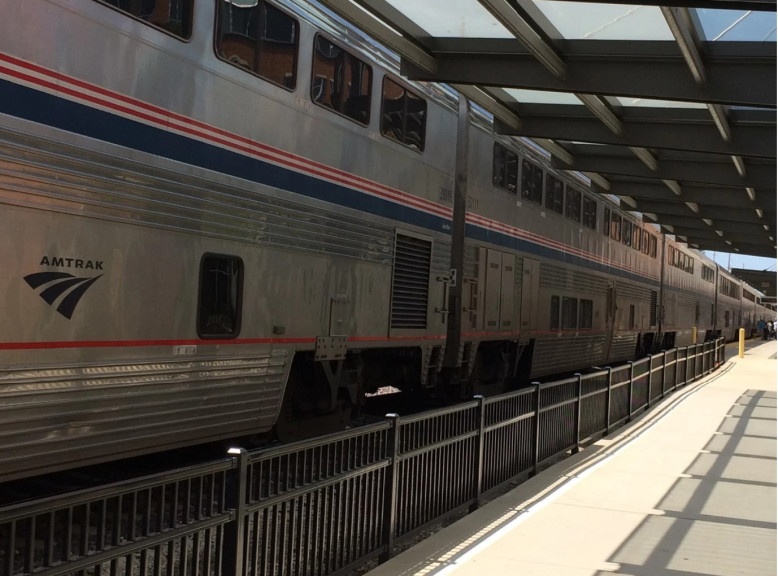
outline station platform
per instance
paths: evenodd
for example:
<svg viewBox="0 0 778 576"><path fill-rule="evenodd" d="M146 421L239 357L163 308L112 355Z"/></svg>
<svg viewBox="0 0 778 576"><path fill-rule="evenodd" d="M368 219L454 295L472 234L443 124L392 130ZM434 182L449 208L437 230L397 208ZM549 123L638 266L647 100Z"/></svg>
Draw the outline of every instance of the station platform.
<svg viewBox="0 0 778 576"><path fill-rule="evenodd" d="M747 341L744 358L739 358L737 345L727 347L727 361L719 370L666 398L662 403L624 427L553 466L369 572L367 576L617 576L770 576L776 574L776 341Z"/></svg>

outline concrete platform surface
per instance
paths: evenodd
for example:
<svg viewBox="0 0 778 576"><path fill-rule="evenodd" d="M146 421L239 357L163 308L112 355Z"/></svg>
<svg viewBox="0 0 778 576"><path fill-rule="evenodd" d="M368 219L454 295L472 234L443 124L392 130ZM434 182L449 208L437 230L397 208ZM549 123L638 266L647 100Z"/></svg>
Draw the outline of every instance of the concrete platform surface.
<svg viewBox="0 0 778 576"><path fill-rule="evenodd" d="M613 575L646 576L776 576L776 342L749 341L744 358L737 358L737 347L728 347L726 364L711 375L680 390L625 427L550 468L369 572L367 576L600 576Z"/></svg>

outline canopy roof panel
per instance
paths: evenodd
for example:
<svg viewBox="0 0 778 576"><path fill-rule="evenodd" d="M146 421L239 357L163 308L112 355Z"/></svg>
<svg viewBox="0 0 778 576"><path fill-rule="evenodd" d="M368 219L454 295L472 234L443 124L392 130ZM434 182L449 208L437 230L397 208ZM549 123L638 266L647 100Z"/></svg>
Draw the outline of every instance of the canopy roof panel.
<svg viewBox="0 0 778 576"><path fill-rule="evenodd" d="M494 115L495 132L530 140L547 151L556 167L587 174L597 191L620 198L624 208L641 212L643 216L697 249L776 257L776 0L640 0L611 4L596 0L318 0L327 7L400 55L402 73L412 80L447 83Z"/></svg>

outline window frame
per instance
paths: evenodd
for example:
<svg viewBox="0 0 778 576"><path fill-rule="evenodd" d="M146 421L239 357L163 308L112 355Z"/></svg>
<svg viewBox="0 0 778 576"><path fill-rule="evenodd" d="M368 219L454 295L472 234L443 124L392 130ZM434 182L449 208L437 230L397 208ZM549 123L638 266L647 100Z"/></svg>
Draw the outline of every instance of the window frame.
<svg viewBox="0 0 778 576"><path fill-rule="evenodd" d="M323 33L317 32L314 36L312 44L311 71L311 84L309 94L312 103L319 107L364 127L368 127L370 123L372 110L373 68L368 62L351 50L346 48ZM367 104L367 112L366 117L363 121L341 109L345 107L348 102L349 98L345 98L340 106L331 105L333 90L330 90L330 105L314 97L314 78L326 78L330 85L334 85L333 79L319 73L316 66L317 56L320 52L318 41L323 40L342 51L342 53L348 55L349 59L353 59L361 63L368 72L369 76L367 83L367 94L359 94L360 98L364 97Z"/></svg>
<svg viewBox="0 0 778 576"><path fill-rule="evenodd" d="M123 15L172 37L182 42L187 43L191 42L192 37L194 30L194 10L195 0L183 0L188 9L188 13L186 16L186 30L189 35L178 34L171 30L163 26L149 21L139 15L134 14L118 6L118 0L116 4L111 3L110 0L93 0Z"/></svg>
<svg viewBox="0 0 778 576"><path fill-rule="evenodd" d="M418 153L423 153L426 144L427 100L418 93L399 82L389 75L385 74L381 84L381 93L379 130L382 136ZM387 100L386 93L386 87L387 81L402 89L403 93L401 97L403 101L402 118L401 139L387 133L384 120L385 116L396 112L386 112L385 108ZM406 141L409 133L407 130L409 113L408 110L409 94L424 103L423 116L421 126L420 145L416 146Z"/></svg>
<svg viewBox="0 0 778 576"><path fill-rule="evenodd" d="M565 211L565 199L568 187L564 184L566 183L552 174L547 173L545 177L544 188L545 192L544 207L549 210L558 214L563 215Z"/></svg>
<svg viewBox="0 0 778 576"><path fill-rule="evenodd" d="M242 258L236 255L219 253L206 252L201 257L198 269L198 290L196 324L197 335L204 340L230 340L235 339L239 336L242 326L242 315L243 295L245 279L245 265ZM205 312L204 307L204 293L205 269L206 261L211 258L216 259L228 260L238 265L237 286L235 297L235 309L232 313L235 325L230 333L216 333L203 330L205 320L203 318ZM223 314L223 312L210 312L214 314Z"/></svg>
<svg viewBox="0 0 778 576"><path fill-rule="evenodd" d="M526 158L522 158L521 169L521 198L542 206L543 202L544 172L541 166L538 165ZM528 174L528 178L531 183L531 190L525 191L525 174ZM540 177L540 183L536 182L538 174ZM525 169L525 166L529 167L529 170Z"/></svg>
<svg viewBox="0 0 778 576"><path fill-rule="evenodd" d="M293 54L293 63L291 75L292 81L290 86L286 82L289 72L284 72L284 81L279 81L258 71L261 62L267 62L262 59L263 49L258 47L263 40L264 34L258 34L256 38L249 36L244 36L254 42L255 64L253 68L241 64L224 54L222 47L223 40L222 23L222 6L229 3L224 0L217 0L214 39L214 51L218 59L244 72L289 92L294 92L297 88L298 74L300 55L300 21L291 14L264 0L259 0L253 9L262 11L257 26L259 28L268 21L267 14L268 8L288 18L293 23L295 40Z"/></svg>
<svg viewBox="0 0 778 576"><path fill-rule="evenodd" d="M506 191L514 195L518 194L518 175L519 157L517 153L498 142L495 141L493 146L492 179L492 183L495 187ZM498 158L502 162L501 181L498 181L497 166ZM512 175L510 171L511 159L515 160L515 170ZM511 179L513 175L514 189L510 189Z"/></svg>

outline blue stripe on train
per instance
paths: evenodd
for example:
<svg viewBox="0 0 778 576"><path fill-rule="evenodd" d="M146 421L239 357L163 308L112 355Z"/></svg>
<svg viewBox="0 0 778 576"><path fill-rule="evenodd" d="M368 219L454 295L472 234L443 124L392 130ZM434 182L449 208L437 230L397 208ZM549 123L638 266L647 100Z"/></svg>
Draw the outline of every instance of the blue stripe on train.
<svg viewBox="0 0 778 576"><path fill-rule="evenodd" d="M271 187L281 189L439 232L450 233L450 220L407 206L365 194L344 186L278 166L181 135L173 133L104 111L6 81L0 79L0 111L21 118L184 163L226 174Z"/></svg>
<svg viewBox="0 0 778 576"><path fill-rule="evenodd" d="M172 133L105 111L100 110L5 80L0 80L0 112L42 124L243 179L430 230L450 234L451 220L430 214L411 207L380 199L344 186L278 166L181 135ZM564 262L622 277L654 282L650 279L545 246L468 224L466 236L530 254Z"/></svg>

